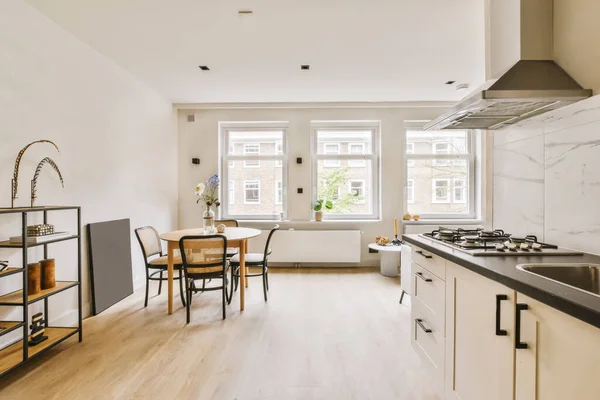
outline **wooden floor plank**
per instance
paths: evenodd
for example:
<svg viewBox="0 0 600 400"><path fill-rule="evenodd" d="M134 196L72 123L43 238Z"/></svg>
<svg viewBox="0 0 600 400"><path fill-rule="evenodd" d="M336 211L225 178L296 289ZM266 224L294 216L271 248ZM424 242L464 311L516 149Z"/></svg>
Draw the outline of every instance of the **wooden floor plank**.
<svg viewBox="0 0 600 400"><path fill-rule="evenodd" d="M76 345L62 344L7 376L0 384L0 398L57 399L126 399L307 400L357 400L378 399L433 400L437 398L428 384L427 374L410 345L410 298L402 305L398 304L400 291L397 279L384 277L372 269L273 269L270 278L269 302L264 303L260 278L250 279L245 312L240 313L236 295L227 310L227 320L221 320L220 292L203 293L193 298L191 324L185 325L185 313L177 297L173 316L166 315L166 295L158 296L154 285L148 308L143 307L143 291L137 291L134 295L96 317L84 321L84 342Z"/></svg>

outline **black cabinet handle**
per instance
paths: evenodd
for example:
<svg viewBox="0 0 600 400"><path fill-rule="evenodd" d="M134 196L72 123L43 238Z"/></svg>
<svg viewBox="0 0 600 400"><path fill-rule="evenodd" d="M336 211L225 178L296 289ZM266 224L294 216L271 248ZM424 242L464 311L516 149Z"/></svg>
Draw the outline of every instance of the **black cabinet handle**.
<svg viewBox="0 0 600 400"><path fill-rule="evenodd" d="M501 301L508 300L508 296L503 294L500 294L496 295L496 321L495 334L498 336L507 336L507 333L508 334L506 330L501 329Z"/></svg>
<svg viewBox="0 0 600 400"><path fill-rule="evenodd" d="M415 321L420 328L425 332L428 333L432 333L432 330L425 327L422 322L422 319L415 319Z"/></svg>
<svg viewBox="0 0 600 400"><path fill-rule="evenodd" d="M432 282L432 279L424 277L424 275L420 272L418 272L414 273L420 278L426 282Z"/></svg>
<svg viewBox="0 0 600 400"><path fill-rule="evenodd" d="M434 258L430 255L426 255L423 253L424 252L419 250L415 252L418 254L419 254L424 257L428 259Z"/></svg>
<svg viewBox="0 0 600 400"><path fill-rule="evenodd" d="M521 311L528 310L528 304L516 303L516 312L515 335L515 349L527 349L528 347L527 343L521 343Z"/></svg>

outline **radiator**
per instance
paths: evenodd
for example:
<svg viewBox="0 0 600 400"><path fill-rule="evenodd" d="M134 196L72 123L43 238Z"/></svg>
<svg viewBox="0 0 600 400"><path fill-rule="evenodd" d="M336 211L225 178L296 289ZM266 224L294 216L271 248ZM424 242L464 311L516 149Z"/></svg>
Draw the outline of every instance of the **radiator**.
<svg viewBox="0 0 600 400"><path fill-rule="evenodd" d="M269 256L269 262L282 263L359 263L361 256L361 230L282 230L276 232L272 238L270 247L273 253ZM249 253L263 253L269 231L265 230L260 236L249 240Z"/></svg>

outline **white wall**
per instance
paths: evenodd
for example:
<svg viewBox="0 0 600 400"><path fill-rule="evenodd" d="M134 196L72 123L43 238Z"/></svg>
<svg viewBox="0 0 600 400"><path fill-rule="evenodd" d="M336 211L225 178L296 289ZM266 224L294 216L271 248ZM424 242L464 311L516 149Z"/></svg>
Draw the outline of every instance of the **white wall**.
<svg viewBox="0 0 600 400"><path fill-rule="evenodd" d="M359 229L363 232L362 241L362 265L378 265L378 254L368 254L367 244L374 242L376 235L393 236L393 217L401 219L403 214L403 161L405 120L427 120L440 114L444 109L439 107L375 108L320 108L308 105L307 108L213 109L179 110L180 151L179 174L179 223L181 228L201 226L201 207L195 203L194 189L197 183L218 171L218 121L288 121L289 174L288 187L288 218L292 221L281 223L282 228L309 229ZM381 158L382 162L381 175L382 221L344 222L309 222L312 217L310 141L310 126L312 120L381 120ZM272 226L273 222L246 222L245 226L254 226L265 229ZM192 165L191 160L194 156L202 159L199 166ZM187 122L187 114L195 114L195 122ZM296 164L296 157L302 157L305 162L300 165ZM304 188L304 194L297 194L297 188Z"/></svg>
<svg viewBox="0 0 600 400"><path fill-rule="evenodd" d="M20 0L2 0L0 6L0 207L10 206L10 185L15 157L20 149L29 142L42 138L53 140L61 149L60 155L48 144L35 145L26 153L21 166L18 205L28 206L29 200L29 183L37 163L43 156L50 156L57 162L64 176L65 186L63 190L53 171L48 167L42 172L38 189L38 205L65 204L82 206L83 224L114 219L131 218L132 227L151 224L164 231L176 226L177 204L177 149L176 117L170 104L135 78ZM57 259L57 279L76 279L76 242L64 242L50 247L50 256ZM72 323L76 304L76 292L72 290L50 299L50 320L67 319ZM0 241L20 233L20 217L0 216ZM138 245L132 234L132 250L136 283L142 282L145 275ZM62 212L49 218L58 228L74 230L75 213ZM84 239L83 294L85 311L89 309L90 289ZM20 274L0 279L0 294L20 288ZM7 259L20 266L20 252L0 249L0 259ZM20 318L20 311L1 308L0 319ZM39 260L43 254L38 249L29 251L30 259ZM39 303L29 308L33 312L39 307Z"/></svg>
<svg viewBox="0 0 600 400"><path fill-rule="evenodd" d="M600 232L600 136L600 95L564 108L535 118L520 125L502 130L494 133L495 144L494 153L494 200L493 225L518 235L535 234L547 242L592 253L600 254L600 242L597 237Z"/></svg>

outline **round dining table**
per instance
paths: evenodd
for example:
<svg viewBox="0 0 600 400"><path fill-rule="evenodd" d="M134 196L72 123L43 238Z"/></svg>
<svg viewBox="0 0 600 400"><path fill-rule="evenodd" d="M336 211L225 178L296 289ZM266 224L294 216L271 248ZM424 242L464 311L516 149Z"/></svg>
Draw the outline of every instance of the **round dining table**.
<svg viewBox="0 0 600 400"><path fill-rule="evenodd" d="M261 231L256 229L241 227L227 227L224 233L216 233L214 234L227 237L227 248L238 248L240 256L240 310L244 310L244 301L246 282L245 254L248 252L247 240L260 235ZM173 310L173 284L174 256L175 250L179 250L179 240L185 236L206 236L203 228L195 228L175 231L161 234L160 238L168 243L168 314L172 314Z"/></svg>

